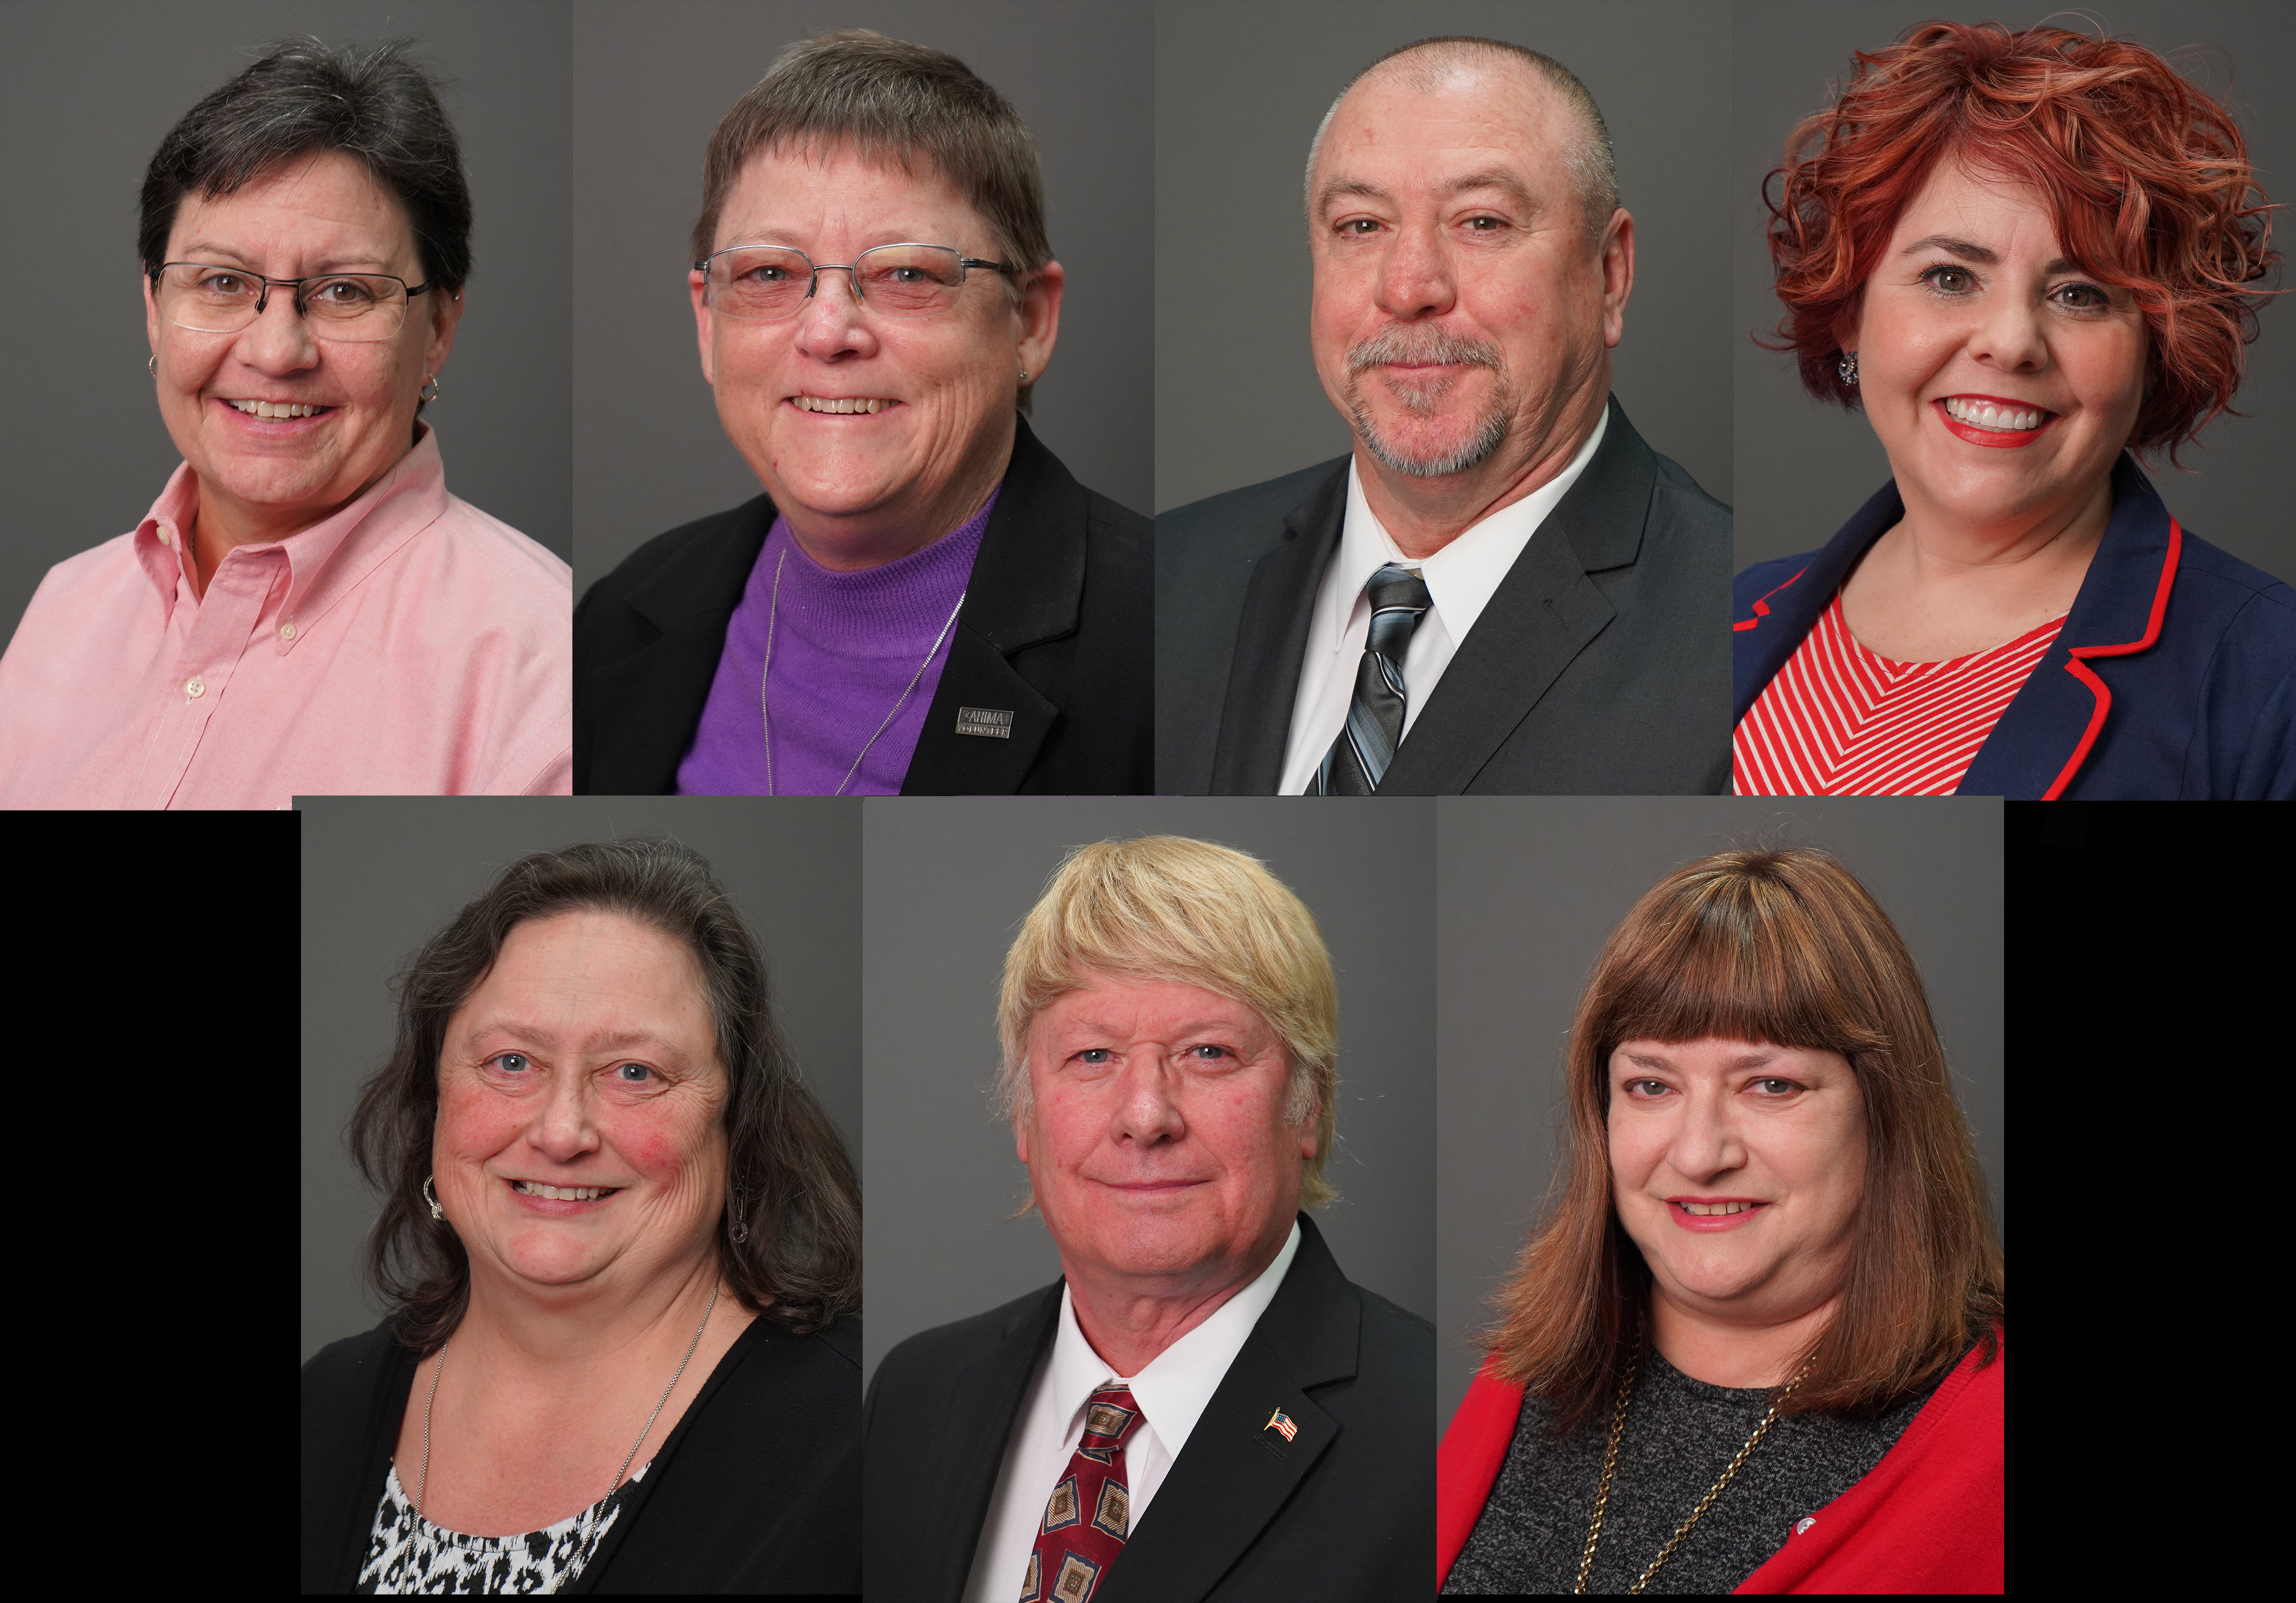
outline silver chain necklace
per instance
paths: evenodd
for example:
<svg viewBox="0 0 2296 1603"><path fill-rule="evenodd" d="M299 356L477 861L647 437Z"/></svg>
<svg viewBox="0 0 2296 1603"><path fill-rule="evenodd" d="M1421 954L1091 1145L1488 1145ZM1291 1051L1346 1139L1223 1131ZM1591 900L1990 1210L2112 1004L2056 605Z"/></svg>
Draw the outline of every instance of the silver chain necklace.
<svg viewBox="0 0 2296 1603"><path fill-rule="evenodd" d="M943 644L961 611L965 593L961 591L955 606L916 671L890 710L857 756L833 795L842 795L871 748L899 713ZM765 728L768 796L775 794L770 728L769 685L772 648L777 616L778 588L787 547L778 555L769 604L768 635L760 688L761 713Z"/></svg>
<svg viewBox="0 0 2296 1603"><path fill-rule="evenodd" d="M719 1288L713 1287L710 1301L676 1371L609 1487L608 1497L619 1488L637 1450L642 1446L698 1346L719 1295ZM435 1367L432 1384L426 1402L423 1427L423 1452L414 1511L419 1533L427 1477L431 1410L443 1363L444 1351L443 1344Z"/></svg>

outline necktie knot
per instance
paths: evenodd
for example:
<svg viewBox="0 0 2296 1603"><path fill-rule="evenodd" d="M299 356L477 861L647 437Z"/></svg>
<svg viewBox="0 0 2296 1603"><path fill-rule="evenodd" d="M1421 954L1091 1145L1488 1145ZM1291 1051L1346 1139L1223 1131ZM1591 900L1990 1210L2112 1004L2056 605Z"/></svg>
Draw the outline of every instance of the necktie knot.
<svg viewBox="0 0 2296 1603"><path fill-rule="evenodd" d="M1087 1401L1081 1436L1065 1473L1051 1492L1023 1582L1020 1603L1088 1603L1109 1567L1120 1553L1130 1531L1129 1491L1123 1449L1144 1418L1127 1385L1112 1381L1095 1389Z"/></svg>
<svg viewBox="0 0 2296 1603"><path fill-rule="evenodd" d="M1409 642L1422 617L1432 605L1425 580L1414 571L1391 563L1375 571L1364 588L1372 612L1346 722L1318 769L1315 794L1374 794L1401 740L1407 706L1407 692L1403 666Z"/></svg>

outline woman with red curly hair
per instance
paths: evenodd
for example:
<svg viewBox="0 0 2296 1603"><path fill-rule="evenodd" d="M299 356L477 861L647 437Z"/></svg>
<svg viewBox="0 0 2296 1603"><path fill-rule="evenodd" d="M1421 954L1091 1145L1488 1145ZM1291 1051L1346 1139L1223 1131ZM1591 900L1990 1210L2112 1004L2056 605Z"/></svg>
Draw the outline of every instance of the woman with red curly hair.
<svg viewBox="0 0 2296 1603"><path fill-rule="evenodd" d="M2144 45L2054 29L1934 22L1857 60L1835 103L1797 127L1767 199L1783 339L1811 393L1866 412L1895 475L1821 550L1753 565L1735 580L1734 789L1740 793L1984 793L2025 799L2296 797L2296 591L2181 528L2135 458L2179 450L2233 400L2276 254L2243 137L2227 112Z"/></svg>

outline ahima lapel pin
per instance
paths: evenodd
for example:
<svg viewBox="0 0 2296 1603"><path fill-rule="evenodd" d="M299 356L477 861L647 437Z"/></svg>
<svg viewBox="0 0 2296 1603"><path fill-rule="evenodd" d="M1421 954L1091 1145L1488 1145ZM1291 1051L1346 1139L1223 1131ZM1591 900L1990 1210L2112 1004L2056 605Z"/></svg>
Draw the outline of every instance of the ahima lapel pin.
<svg viewBox="0 0 2296 1603"><path fill-rule="evenodd" d="M1263 1427L1264 1431L1271 1430L1279 1433L1288 1443L1296 1436L1298 1426L1279 1408L1273 1410L1269 1419Z"/></svg>

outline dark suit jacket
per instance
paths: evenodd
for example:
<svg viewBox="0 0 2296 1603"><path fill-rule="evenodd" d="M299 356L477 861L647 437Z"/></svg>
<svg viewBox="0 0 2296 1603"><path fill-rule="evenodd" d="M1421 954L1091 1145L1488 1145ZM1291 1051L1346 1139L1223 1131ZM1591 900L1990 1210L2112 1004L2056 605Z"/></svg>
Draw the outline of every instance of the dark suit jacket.
<svg viewBox="0 0 2296 1603"><path fill-rule="evenodd" d="M1379 793L1705 793L1726 789L1729 773L1728 646L1721 629L1731 571L1732 515L1677 465L1646 446L1612 398L1603 444L1520 555L1452 660L1385 773ZM1279 784L1316 588L1340 544L1349 463L1344 459L1177 509L1157 518L1159 792L1267 795Z"/></svg>
<svg viewBox="0 0 2296 1603"><path fill-rule="evenodd" d="M985 531L941 677L901 789L903 794L1137 793L1152 788L1152 717L1151 529L1146 519L1080 486L1021 420L1004 485ZM668 793L693 735L721 657L727 627L776 514L763 496L741 507L676 529L644 544L585 595L574 616L574 789L580 793ZM1012 712L1007 739L957 732L960 706Z"/></svg>
<svg viewBox="0 0 2296 1603"><path fill-rule="evenodd" d="M2133 459L2124 453L2113 469L2113 513L2064 624L1974 757L1956 793L2021 799L2296 799L2296 591L2181 529ZM1904 514L1894 481L1877 492L1822 550L1753 565L1736 579L1734 719L1742 719L1821 617L1863 554Z"/></svg>
<svg viewBox="0 0 2296 1603"><path fill-rule="evenodd" d="M1432 1325L1344 1279L1313 1221L1301 1215L1301 1242L1283 1282L1201 1417L1145 1514L1094 1596L1094 1603L1195 1603L1201 1599L1390 1600L1425 1592L1432 1549L1435 1450L1428 1409L1435 1384ZM1002 1307L909 1338L886 1355L872 1381L865 1410L864 1588L918 1603L955 1603L962 1594L1028 1383L1054 1342L1062 1289L1059 1282ZM1300 1427L1291 1442L1263 1427L1278 1407Z"/></svg>
<svg viewBox="0 0 2296 1603"><path fill-rule="evenodd" d="M861 1446L855 1408L859 1377L860 1320L842 1318L824 1331L803 1337L764 1317L752 1321L721 1360L625 1500L622 1513L567 1592L743 1592L857 1593L859 1588L857 1499ZM304 1594L354 1591L418 1362L384 1324L326 1347L302 1366L300 1416L300 1590Z"/></svg>

